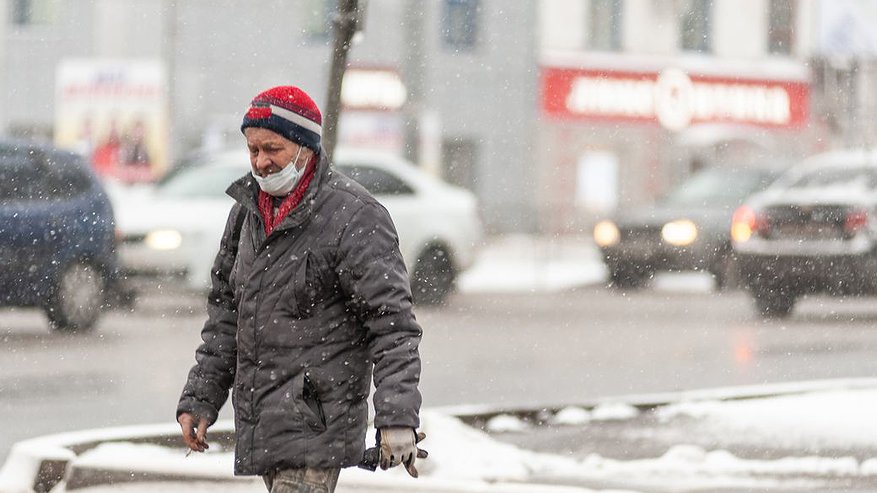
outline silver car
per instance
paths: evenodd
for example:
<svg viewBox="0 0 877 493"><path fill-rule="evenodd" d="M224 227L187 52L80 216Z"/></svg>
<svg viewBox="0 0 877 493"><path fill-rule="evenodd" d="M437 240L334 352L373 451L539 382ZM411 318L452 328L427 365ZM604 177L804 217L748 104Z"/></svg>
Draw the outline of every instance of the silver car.
<svg viewBox="0 0 877 493"><path fill-rule="evenodd" d="M243 148L201 157L200 161L174 173L155 187L145 190L114 190L113 196L120 239L119 251L123 269L131 273L177 273L183 275L191 288L202 289L208 286L212 264L233 200L224 193L231 182L250 171L249 154ZM440 303L454 288L457 275L473 263L477 246L482 242L482 226L479 218L477 201L472 193L427 174L408 161L387 153L352 149L337 149L333 166L364 186L387 208L396 226L404 259L410 272L415 299L421 303Z"/></svg>
<svg viewBox="0 0 877 493"><path fill-rule="evenodd" d="M771 187L751 198L735 212L731 232L741 274L752 295L758 312L765 317L783 317L789 315L798 299L803 295L815 293L837 296L868 294L877 294L877 172L877 153L870 151L838 151L813 157L794 167Z"/></svg>

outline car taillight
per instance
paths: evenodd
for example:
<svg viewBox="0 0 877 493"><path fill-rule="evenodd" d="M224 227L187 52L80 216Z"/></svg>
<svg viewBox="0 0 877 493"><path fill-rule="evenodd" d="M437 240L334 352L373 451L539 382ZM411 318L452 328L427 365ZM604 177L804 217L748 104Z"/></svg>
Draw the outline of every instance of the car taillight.
<svg viewBox="0 0 877 493"><path fill-rule="evenodd" d="M868 223L868 214L866 210L857 209L855 210L851 210L847 212L844 223L844 232L848 235L853 235L867 227Z"/></svg>
<svg viewBox="0 0 877 493"><path fill-rule="evenodd" d="M765 217L761 213L746 205L742 205L734 213L732 217L731 232L732 241L737 242L744 242L749 240L753 234L766 231L767 227L767 222Z"/></svg>

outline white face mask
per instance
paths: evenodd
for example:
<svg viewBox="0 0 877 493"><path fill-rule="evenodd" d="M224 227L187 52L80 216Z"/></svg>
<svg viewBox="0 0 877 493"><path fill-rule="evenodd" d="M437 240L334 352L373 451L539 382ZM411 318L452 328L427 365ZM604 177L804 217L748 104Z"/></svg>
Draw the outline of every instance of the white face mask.
<svg viewBox="0 0 877 493"><path fill-rule="evenodd" d="M250 171L263 191L275 197L281 197L290 193L297 184L303 173L303 169L299 170L297 166L297 162L302 150L301 146L298 152L293 160L279 172L270 174L264 177L257 175L254 171Z"/></svg>

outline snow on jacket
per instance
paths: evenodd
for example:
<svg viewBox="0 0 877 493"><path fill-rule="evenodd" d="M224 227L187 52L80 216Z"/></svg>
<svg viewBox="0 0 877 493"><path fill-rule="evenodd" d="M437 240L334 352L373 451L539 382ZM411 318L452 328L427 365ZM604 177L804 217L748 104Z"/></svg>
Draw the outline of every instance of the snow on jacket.
<svg viewBox="0 0 877 493"><path fill-rule="evenodd" d="M421 367L418 350L422 330L414 318L408 275L399 250L396 231L388 212L357 183L334 170L323 157L303 201L267 236L257 205L258 186L249 174L233 183L226 192L235 199L212 272L212 287L208 301L208 318L201 333L202 339L176 412L190 412L214 422L232 387L236 438L235 475L262 475L277 467L346 467L358 464L363 456L368 415L367 397L374 372L374 426L419 426L420 393L418 389ZM238 240L234 233L242 218Z"/></svg>

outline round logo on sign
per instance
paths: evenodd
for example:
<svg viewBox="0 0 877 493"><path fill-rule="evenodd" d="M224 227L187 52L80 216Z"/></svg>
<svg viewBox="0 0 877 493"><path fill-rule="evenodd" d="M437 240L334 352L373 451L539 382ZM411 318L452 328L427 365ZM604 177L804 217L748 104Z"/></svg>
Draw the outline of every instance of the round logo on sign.
<svg viewBox="0 0 877 493"><path fill-rule="evenodd" d="M654 90L655 112L658 120L662 126L671 130L680 130L688 126L692 119L694 102L693 97L694 93L692 81L686 73L679 69L671 68L662 71L658 76Z"/></svg>

